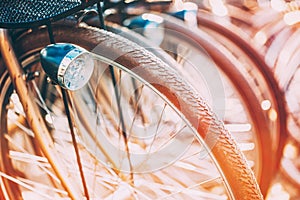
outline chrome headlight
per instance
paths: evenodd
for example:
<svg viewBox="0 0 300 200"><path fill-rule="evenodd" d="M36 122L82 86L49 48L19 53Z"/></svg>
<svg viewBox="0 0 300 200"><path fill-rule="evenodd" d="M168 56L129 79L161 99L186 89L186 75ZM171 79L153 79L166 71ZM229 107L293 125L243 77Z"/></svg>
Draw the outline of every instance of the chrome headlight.
<svg viewBox="0 0 300 200"><path fill-rule="evenodd" d="M92 55L86 50L78 46L71 44L59 43L57 44L53 44L46 47L41 51L41 63L44 70L51 80L58 84L64 88L70 90L75 90L79 89L85 85L89 80L93 72L94 66L94 61Z"/></svg>

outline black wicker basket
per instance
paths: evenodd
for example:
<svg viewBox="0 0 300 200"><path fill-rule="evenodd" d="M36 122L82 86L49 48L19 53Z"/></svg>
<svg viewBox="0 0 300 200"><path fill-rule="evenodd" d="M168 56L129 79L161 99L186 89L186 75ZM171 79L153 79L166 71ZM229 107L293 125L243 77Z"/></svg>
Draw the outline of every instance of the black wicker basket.
<svg viewBox="0 0 300 200"><path fill-rule="evenodd" d="M96 3L100 0L0 0L0 28L16 28L37 26L51 22L62 18L78 11Z"/></svg>

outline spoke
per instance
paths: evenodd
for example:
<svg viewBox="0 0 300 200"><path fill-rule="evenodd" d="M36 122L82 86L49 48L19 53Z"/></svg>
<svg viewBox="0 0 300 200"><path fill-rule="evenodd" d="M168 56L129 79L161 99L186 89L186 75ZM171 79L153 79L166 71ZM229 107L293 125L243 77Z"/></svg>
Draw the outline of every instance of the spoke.
<svg viewBox="0 0 300 200"><path fill-rule="evenodd" d="M111 185L117 185L118 183L118 176L116 171L105 164L101 164L97 159L97 154L89 154L94 161L91 165L91 163L83 162L82 165L84 167L86 175L90 175L90 177L93 177L93 182L91 187L93 190L93 194L90 192L92 196L97 190L97 183L102 185L113 192L115 189L115 187ZM103 123L104 127L102 126L101 125L101 119L103 122L107 120L105 120L102 112L99 111L99 106L97 102L94 102L95 104L96 121L95 132L101 134L103 128L107 133L108 135L109 131L106 123ZM97 170L99 166L99 165L102 165L99 167L103 167L104 169ZM96 97L94 93L92 91L92 96ZM98 145L95 146L96 150L98 146ZM95 140L98 140L96 136ZM103 176L104 173L108 173L104 175ZM112 179L114 176L114 180ZM76 113L75 110L74 113ZM75 172L78 173L78 171ZM97 150L95 151L98 152Z"/></svg>
<svg viewBox="0 0 300 200"><path fill-rule="evenodd" d="M149 148L148 153L150 153L154 143L155 143L155 140L158 134L158 130L162 121L162 118L164 114L166 107L167 106L165 102L163 109L162 109L160 117L157 125L154 137L151 143ZM171 140L170 138L169 142Z"/></svg>
<svg viewBox="0 0 300 200"><path fill-rule="evenodd" d="M165 199L174 195L182 193L183 194L200 197L211 199L226 199L226 197L213 194L209 193L211 192L199 191L199 189L194 189L197 187L205 187L206 185L210 186L211 185L215 183L213 182L222 182L222 178L218 176L218 177L211 178L207 180L191 185L187 188L183 188L179 183L175 184L177 181L174 179L170 179L170 175L165 175L169 182L173 183L175 185L170 185L165 182L159 183L150 183L145 181L145 180L149 180L149 176L148 179L140 179L135 182L137 182L139 186L143 186L147 187L152 191L156 193L160 198L158 199ZM136 188L133 189L139 194L143 194L143 192L141 192ZM164 175L161 173L158 174L159 178L164 178Z"/></svg>
<svg viewBox="0 0 300 200"><path fill-rule="evenodd" d="M51 178L57 182L59 182L59 179L51 172L47 169L47 165L45 165L48 160L44 160L44 158L38 156L35 156L31 157L37 159L35 160L40 160L45 163L43 164L39 162L36 163L39 167L47 173ZM25 149L24 150L21 146L14 143L12 138L9 135L5 134L5 138L7 139L9 143L11 143L14 147L15 148L21 152L15 153L13 151L8 152L13 155L21 155L22 153L27 155L27 157L31 156L33 155L29 154Z"/></svg>
<svg viewBox="0 0 300 200"><path fill-rule="evenodd" d="M141 113L142 112L140 107L139 104L139 103L141 99L142 94L144 87L144 85L143 85L140 92L139 91L139 95L136 98L136 105L134 109L134 117L131 124L129 132L130 133L132 132L133 126L138 115L138 113ZM144 118L146 118L143 114L143 112L141 115L143 123L147 122L146 121L146 119ZM136 93L135 94L136 96Z"/></svg>
<svg viewBox="0 0 300 200"><path fill-rule="evenodd" d="M169 137L169 139L162 144L157 148L156 147L157 151L158 151L164 147L166 145L173 139L185 128L186 128L186 125L184 125L178 132ZM148 153L148 157L144 160L145 161L141 163L136 167L138 168L140 167L145 163L151 158L150 154L151 148L154 142L154 139L153 139L149 150Z"/></svg>
<svg viewBox="0 0 300 200"><path fill-rule="evenodd" d="M0 176L2 176L2 177L7 179L25 188L32 191L37 194L41 195L41 196L46 198L50 200L51 200L54 198L46 194L41 192L37 189L26 183L25 183L22 181L18 179L8 175L0 171Z"/></svg>
<svg viewBox="0 0 300 200"><path fill-rule="evenodd" d="M212 163L207 160L201 159L201 158L196 156L203 152L201 151L203 150L198 151L198 150L192 153L192 151L190 154L180 158L176 163L173 164L177 167L183 168L180 170L186 170L193 171L197 173L212 177L216 176L216 172L217 174L215 167ZM197 163L195 166L193 163L196 159ZM197 157L190 161L189 161L192 157ZM209 155L208 157L210 157ZM202 160L202 163L201 161ZM206 163L203 163L204 162Z"/></svg>
<svg viewBox="0 0 300 200"><path fill-rule="evenodd" d="M33 81L31 82L33 86L37 96L38 96L38 100L37 98L36 101L44 111L46 111L47 114L51 114L49 115L52 116L51 113L51 112L48 108L45 102L40 93L40 91L35 82Z"/></svg>
<svg viewBox="0 0 300 200"><path fill-rule="evenodd" d="M81 160L78 147L77 144L76 136L75 136L73 120L72 120L69 108L69 101L70 99L68 97L67 91L62 88L61 87L61 91L63 96L63 100L67 117L68 118L68 122L71 135L74 149L75 151L77 162L79 168L81 180L83 185L84 193L86 197L87 200L90 200L88 190L85 178L83 171Z"/></svg>
<svg viewBox="0 0 300 200"><path fill-rule="evenodd" d="M53 187L49 187L49 186L44 184L38 183L37 182L26 179L19 177L18 180L19 180L26 184L31 185L40 189L41 188L42 188L55 192L62 194L66 196L69 194L64 190L58 189Z"/></svg>
<svg viewBox="0 0 300 200"><path fill-rule="evenodd" d="M160 198L158 199L165 199L172 196L176 194L180 194L181 193L193 196L195 195L199 197L197 198L201 197L206 199L225 200L228 198L225 196L221 196L207 192L201 191L193 188L201 186L203 186L206 184L210 184L213 182L217 182L218 180L222 181L222 178L220 177L216 177L205 181L192 185L186 188L178 189L180 188L173 188L172 186L167 188L164 188L165 190L174 191L174 193L168 195ZM160 188L163 186L157 186Z"/></svg>
<svg viewBox="0 0 300 200"><path fill-rule="evenodd" d="M184 125L181 129L178 130L180 131L178 131L174 134L171 135L168 140L167 140L163 143L157 148L159 150L163 148L164 147L179 134L180 134L182 130L184 130L187 126L188 125Z"/></svg>
<svg viewBox="0 0 300 200"><path fill-rule="evenodd" d="M24 153L11 150L9 152L9 156L13 159L17 161L28 162L26 163L34 164L38 165L42 167L46 167L50 168L51 167L46 158L38 156L33 155L28 153Z"/></svg>
<svg viewBox="0 0 300 200"><path fill-rule="evenodd" d="M185 170L193 172L196 172L198 174L202 174L207 176L214 177L215 175L214 171L216 170L212 170L211 167L213 167L210 163L206 163L206 165L198 166L200 165L195 166L191 164L179 161L174 164L177 167L181 168L181 170ZM204 167L205 166L207 167Z"/></svg>
<svg viewBox="0 0 300 200"><path fill-rule="evenodd" d="M102 107L101 108L100 110L102 116L105 113L107 113L105 114L111 118L108 118L113 120L110 120L116 130L118 130L118 125L116 121L114 119L115 119L118 117L114 115L117 113L117 107L116 109L113 105L109 105L109 102L112 102L112 98L111 100L109 93L110 94L106 87L101 87L99 86L106 85L108 84L104 82L104 83L98 84L96 88L96 93L95 91L94 97L96 100L97 101L95 106L98 108ZM109 133L108 135L110 135ZM99 106L100 105L102 106Z"/></svg>
<svg viewBox="0 0 300 200"><path fill-rule="evenodd" d="M13 123L12 125L10 124L9 123L8 132L12 133L10 132L12 132L14 128L13 126L15 125L23 131L29 136L34 137L34 134L31 129L30 129L26 127L21 123L18 121L23 119L23 116L19 116L21 117L18 117L18 119L14 119L16 120L9 118L9 120Z"/></svg>
<svg viewBox="0 0 300 200"><path fill-rule="evenodd" d="M186 156L181 158L181 159L178 160L181 161L189 159L194 156L195 156L200 153L201 153L201 151L197 151L192 154L188 155L186 155Z"/></svg>
<svg viewBox="0 0 300 200"><path fill-rule="evenodd" d="M131 160L130 155L129 147L128 144L128 140L126 132L125 124L123 116L122 108L121 107L121 103L120 101L121 95L119 92L117 85L117 81L115 75L114 69L113 66L110 65L109 68L112 79L112 81L114 88L117 104L119 113L119 117L121 125L121 130L120 130L122 134L126 151L127 156L128 160L128 162L130 170L130 175L132 183L133 183L133 176L132 169L133 169ZM120 76L121 76L121 72L120 70L119 76ZM120 79L121 81L121 78L119 77ZM124 160L123 158L122 161Z"/></svg>
<svg viewBox="0 0 300 200"><path fill-rule="evenodd" d="M102 137L112 137L111 129L114 129L116 133L117 130L113 123L111 127L107 122L111 120L106 118L105 112L103 112L101 107L104 103L99 101L100 94L97 94L98 90L96 91L90 91L92 98L96 100L91 102L92 103L93 111L89 117L81 120L79 119L78 115L84 115L86 111L81 109L77 110L78 109L73 109L73 115L76 121L80 121L85 128L91 140L87 142L89 143L92 141L94 145L90 145L96 148L94 150L89 147L86 149L94 159L95 160L103 155L107 160L106 162L111 164L113 167L114 165L113 169L117 174L116 169L116 160L117 156L113 153L112 157L109 151L109 147L107 145L100 143L106 140ZM76 103L76 106L73 106L73 108L80 106L80 101L75 101L72 103ZM79 127L79 135L84 135L84 134ZM104 165L108 169L112 166ZM95 123L91 123L91 120L96 120ZM87 139L82 138L84 143ZM100 156L96 155L99 153ZM117 133L113 135L118 135ZM82 145L86 147L86 145ZM89 86L92 87L92 85ZM97 152L97 154L94 153Z"/></svg>
<svg viewBox="0 0 300 200"><path fill-rule="evenodd" d="M289 81L285 81L283 85L285 86L283 87L285 91L288 91L293 82L297 82L295 81L297 78L297 72L299 69L300 65L298 65L297 68L295 68L293 73L290 73L293 75L287 80Z"/></svg>
<svg viewBox="0 0 300 200"><path fill-rule="evenodd" d="M140 199L137 195L141 196L142 198L143 199L152 200L152 198L148 197L144 192L139 190L139 189L136 188L131 185L128 184L128 188L129 186L131 190L132 190L136 200L137 198L139 200Z"/></svg>
<svg viewBox="0 0 300 200"><path fill-rule="evenodd" d="M134 93L136 105L136 106L135 110L136 108L139 114L140 113L142 120L142 121L144 125L147 121L143 111L142 108L139 103L142 93L144 86L143 84L140 89L139 87L138 89L136 81L134 78L131 78L134 90L135 90Z"/></svg>
<svg viewBox="0 0 300 200"><path fill-rule="evenodd" d="M22 106L18 96L16 92L15 92L11 94L10 100L11 102L9 103L11 103L17 108L13 110L15 110L15 113L22 115L23 117L27 117L26 116L25 114Z"/></svg>

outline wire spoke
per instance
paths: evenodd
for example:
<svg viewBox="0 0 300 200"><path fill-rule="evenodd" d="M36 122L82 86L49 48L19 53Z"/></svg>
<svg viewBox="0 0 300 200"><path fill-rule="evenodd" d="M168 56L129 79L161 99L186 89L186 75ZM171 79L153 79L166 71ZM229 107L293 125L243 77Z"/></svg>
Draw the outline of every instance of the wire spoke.
<svg viewBox="0 0 300 200"><path fill-rule="evenodd" d="M150 153L153 146L155 142L155 140L158 134L158 131L162 121L162 118L164 114L166 107L167 106L166 103L165 103L160 115L158 123L156 128L155 133L149 148L148 153L148 154Z"/></svg>
<svg viewBox="0 0 300 200"><path fill-rule="evenodd" d="M21 186L27 189L32 191L37 194L38 194L43 197L48 199L51 200L54 198L46 194L39 191L40 190L18 179L8 175L0 171L0 176L1 176Z"/></svg>
<svg viewBox="0 0 300 200"><path fill-rule="evenodd" d="M224 200L228 198L225 196L221 196L214 194L209 193L211 192L200 191L196 189L192 189L200 186L204 186L206 184L211 184L211 182L215 182L219 180L223 181L221 177L216 177L210 179L190 186L186 188L173 188L171 187L167 188L163 188L167 190L174 193L172 193L166 196L159 198L160 199L165 199L171 196L181 193L193 196L195 195L199 197L210 199L220 200Z"/></svg>
<svg viewBox="0 0 300 200"><path fill-rule="evenodd" d="M35 161L34 163L36 164L49 175L52 179L57 181L58 182L59 182L58 178L51 172L46 168L50 165L46 164L49 162L45 158L38 156L33 155L28 152L23 148L19 145L14 143L12 138L9 135L5 134L5 138L13 145L15 149L19 150L19 152L10 150L9 153L10 156L12 156L12 158L16 158L25 157L28 162L32 163L33 159ZM24 159L21 161L25 161Z"/></svg>

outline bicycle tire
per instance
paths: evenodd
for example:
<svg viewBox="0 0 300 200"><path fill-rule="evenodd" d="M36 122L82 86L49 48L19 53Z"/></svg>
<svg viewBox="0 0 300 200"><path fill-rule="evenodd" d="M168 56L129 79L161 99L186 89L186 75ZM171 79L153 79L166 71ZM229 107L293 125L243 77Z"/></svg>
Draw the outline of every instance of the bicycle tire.
<svg viewBox="0 0 300 200"><path fill-rule="evenodd" d="M210 14L203 12L199 12L197 16L198 22L199 27L204 29L208 33L212 34L216 34L216 37L220 37L218 35L222 35L226 37L232 44L235 44L238 51L243 51L249 58L254 64L254 68L261 76L265 83L265 87L269 93L269 97L275 110L277 114L276 125L276 136L272 136L268 134L262 134L262 144L265 151L263 158L270 166L264 169L263 176L261 186L262 193L266 194L273 179L279 168L280 160L282 155L285 142L287 138L287 113L285 103L285 99L283 93L274 77L272 72L268 64L264 61L260 51L257 51L253 45L248 42L250 38L240 29L232 24L223 24L221 19L215 18L212 21L212 17ZM226 41L221 36L219 41ZM275 156L271 158L268 156L275 153ZM269 148L273 144L273 149Z"/></svg>
<svg viewBox="0 0 300 200"><path fill-rule="evenodd" d="M102 56L110 58L125 66L130 70L133 67L139 66L142 71L138 74L147 81L151 79L151 83L154 79L158 85L152 84L156 89L169 99L184 115L195 127L198 127L198 131L201 137L205 138L209 128L218 138L214 146L211 150L221 169L224 174L225 181L230 185L231 191L235 199L262 199L258 186L252 172L249 168L245 160L243 155L239 150L229 132L225 130L222 122L218 121L214 115L203 101L190 88L174 71L142 48L122 38L107 32L93 28L74 28L59 26L61 27L53 27L55 39L59 42L69 42L77 44L89 50L90 50L100 43L106 47L105 49L98 49ZM42 30L36 31L28 32L18 39L13 42L17 46L16 53L21 57L25 54L30 54L32 49L39 49L47 45L47 40L48 36L46 30ZM1 87L1 101L3 101L3 95L8 94ZM1 79L1 83L7 80L8 76L6 74ZM159 85L167 85L172 91L160 86ZM5 155L1 154L1 160L5 159ZM6 139L2 138L2 146ZM1 107L1 114L5 109ZM177 80L175 83L173 80Z"/></svg>

